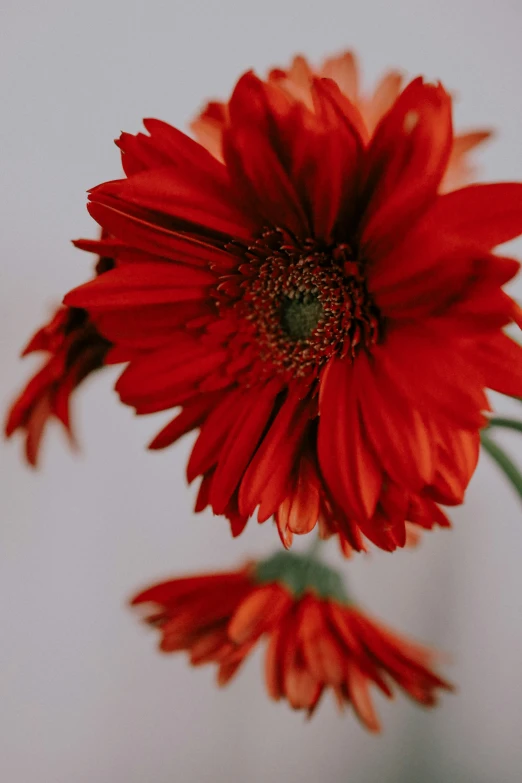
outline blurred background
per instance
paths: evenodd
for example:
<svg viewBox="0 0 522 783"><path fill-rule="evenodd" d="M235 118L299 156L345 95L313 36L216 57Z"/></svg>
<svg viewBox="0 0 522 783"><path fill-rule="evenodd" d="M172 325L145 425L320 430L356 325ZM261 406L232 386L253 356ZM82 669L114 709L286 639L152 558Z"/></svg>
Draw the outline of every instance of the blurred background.
<svg viewBox="0 0 522 783"><path fill-rule="evenodd" d="M216 689L211 668L190 670L184 657L158 655L155 636L140 625L125 606L129 595L149 582L187 572L233 566L247 555L267 553L277 545L275 530L252 522L240 539L232 542L225 520L192 513L194 491L187 491L182 475L191 437L165 452L147 453L144 447L169 414L139 419L119 404L112 389L116 373L111 369L90 379L74 401L82 451L72 456L58 427L46 439L41 470L35 473L22 465L20 441L1 449L0 593L2 604L2 642L0 646L0 776L11 783L145 783L252 781L385 783L518 783L522 778L522 506L495 467L483 455L463 508L453 513L454 529L426 535L418 551L358 557L342 566L353 590L367 609L403 631L451 652L452 664L445 672L460 688L431 713L421 711L399 695L393 704L377 699L385 730L381 737L367 735L350 713L340 716L327 698L311 723L264 695L259 652L225 691ZM206 98L227 96L240 73L252 67L262 73L300 51L316 62L329 54L351 47L361 56L367 87L389 66L441 79L457 96L456 128L495 127L497 136L476 154L482 180L522 179L522 5L519 0L393 0L321 0L205 1L49 0L45 3L2 0L0 15L0 144L2 236L0 351L2 411L40 360L18 361L19 350L66 290L89 276L93 258L72 248L68 239L97 233L85 209L85 189L120 174L118 153L112 142L122 129L136 133L142 117L153 116L184 127ZM522 462L522 440L505 433L500 439ZM522 414L516 403L497 400L501 411Z"/></svg>

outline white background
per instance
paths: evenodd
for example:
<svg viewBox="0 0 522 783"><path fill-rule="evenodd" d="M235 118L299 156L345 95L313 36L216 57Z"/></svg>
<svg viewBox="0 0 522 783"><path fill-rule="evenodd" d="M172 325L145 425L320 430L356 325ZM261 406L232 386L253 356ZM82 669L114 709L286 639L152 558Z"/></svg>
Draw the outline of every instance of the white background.
<svg viewBox="0 0 522 783"><path fill-rule="evenodd" d="M460 687L432 714L417 709L400 696L392 704L378 702L386 731L378 739L365 733L350 714L340 717L328 699L311 722L266 698L260 676L261 658L257 654L227 690L216 690L211 669L189 669L184 658L156 654L155 640L125 608L127 596L148 582L187 571L232 566L248 554L267 552L276 544L275 530L252 523L239 541L232 542L225 520L190 514L194 495L184 487L183 470L190 438L164 453L148 454L144 447L166 416L135 420L110 391L115 376L113 370L90 380L76 401L75 412L84 449L72 457L59 430L50 432L41 471L33 474L21 464L19 442L1 450L0 584L2 641L0 648L0 779L13 783L188 783L204 781L397 783L420 782L518 783L522 777L522 508L495 468L484 458L471 485L465 508L454 514L455 530L427 535L419 551L372 555L343 565L362 604L397 627L452 652L454 662L447 673ZM21 346L65 290L87 277L92 259L69 246L68 238L97 234L84 208L86 188L119 175L118 153L112 142L122 129L137 132L142 116L156 116L183 127L206 97L227 95L239 73L253 66L261 72L301 50L314 60L346 47L355 47L363 60L368 85L389 65L443 80L458 96L456 127L496 126L499 136L479 155L482 179L522 179L522 5L520 0L387 1L223 0L216 2L104 0L27 2L2 0L0 15L0 198L2 263L0 345L3 407L39 361L16 359ZM502 439L522 458L516 435Z"/></svg>

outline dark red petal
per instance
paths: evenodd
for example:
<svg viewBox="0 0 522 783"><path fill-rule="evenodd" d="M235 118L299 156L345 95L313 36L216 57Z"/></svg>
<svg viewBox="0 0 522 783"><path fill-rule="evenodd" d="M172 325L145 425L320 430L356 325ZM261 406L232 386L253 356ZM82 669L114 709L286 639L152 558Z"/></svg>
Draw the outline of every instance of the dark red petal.
<svg viewBox="0 0 522 783"><path fill-rule="evenodd" d="M43 433L46 425L52 413L50 398L46 395L39 398L39 399L31 410L27 427L27 433L25 445L25 453L27 461L32 467L36 466Z"/></svg>
<svg viewBox="0 0 522 783"><path fill-rule="evenodd" d="M314 81L312 91L316 112L313 122L306 109L299 105L289 119L286 135L291 138L291 175L312 222L314 236L329 242L334 234L341 240L351 239L357 202L356 195L359 184L359 173L363 146L362 141L350 115L351 104L341 95L335 84L323 79Z"/></svg>
<svg viewBox="0 0 522 783"><path fill-rule="evenodd" d="M364 536L381 549L392 552L399 548L404 547L406 542L406 527L405 523L408 504L408 494L388 481L384 488L376 511L370 519L364 520L358 520L358 524ZM393 495L393 503L389 501L389 495Z"/></svg>
<svg viewBox="0 0 522 783"><path fill-rule="evenodd" d="M174 127L162 121L150 118L143 121L144 126L150 135L139 133L135 135L122 133L116 143L122 152L122 160L125 172L128 176L148 168L156 168L168 165L177 169L190 170L203 170L217 177L222 176L222 170L216 158L201 145Z"/></svg>
<svg viewBox="0 0 522 783"><path fill-rule="evenodd" d="M358 107L347 94L342 91L337 81L324 74L324 78L314 78L312 88L312 97L314 101L314 109L324 124L328 126L334 126L340 121L356 142L357 148L361 149L368 139L368 132L364 120Z"/></svg>
<svg viewBox="0 0 522 783"><path fill-rule="evenodd" d="M485 386L510 396L522 397L522 348L516 341L504 334L500 333L476 344L475 353L479 367L483 373Z"/></svg>
<svg viewBox="0 0 522 783"><path fill-rule="evenodd" d="M319 516L321 496L321 484L315 468L309 458L303 454L300 462L296 479L293 486L289 491L287 496L279 508L277 514L277 523L295 534L305 534L311 531L316 524Z"/></svg>
<svg viewBox="0 0 522 783"><path fill-rule="evenodd" d="M185 302L169 303L139 306L131 308L116 309L105 312L93 311L92 318L99 332L109 340L118 344L120 350L125 346L136 351L151 350L172 342L172 335L183 329L190 329L194 320L206 316L213 320L216 316L212 304L206 301L197 300Z"/></svg>
<svg viewBox="0 0 522 783"><path fill-rule="evenodd" d="M137 605L141 603L151 602L163 605L167 605L197 591L211 591L218 586L235 592L236 588L245 586L249 581L245 571L232 571L230 572L212 573L175 579L162 582L147 588L139 593L131 599L131 605Z"/></svg>
<svg viewBox="0 0 522 783"><path fill-rule="evenodd" d="M447 528L452 526L448 517L436 503L429 499L418 497L411 497L410 504L407 514L407 520L426 529L431 529L435 526L443 527Z"/></svg>
<svg viewBox="0 0 522 783"><path fill-rule="evenodd" d="M161 220L159 215L153 215L149 212L121 204L117 199L106 199L103 203L90 202L87 207L92 217L109 232L123 239L134 248L160 257L197 266L207 266L213 264L230 263L231 257L222 247L216 246L216 239L200 231L197 235L191 234L186 226L184 231L172 220Z"/></svg>
<svg viewBox="0 0 522 783"><path fill-rule="evenodd" d="M95 202L102 201L107 196L119 199L125 212L125 204L135 204L143 209L152 210L166 216L172 216L175 220L197 226L232 237L246 237L250 235L251 218L242 212L236 201L226 178L211 178L204 172L195 170L184 174L170 167L142 171L128 179L107 183L96 188L91 194L91 199Z"/></svg>
<svg viewBox="0 0 522 783"><path fill-rule="evenodd" d="M197 439L192 450L187 467L187 479L191 483L196 476L205 473L215 466L219 458L221 450L231 428L235 424L238 407L245 400L245 390L241 388L231 390L210 414L207 420L203 423L200 434Z"/></svg>
<svg viewBox="0 0 522 783"><path fill-rule="evenodd" d="M207 507L209 503L209 494L214 470L212 469L202 477L195 503L194 512L199 513Z"/></svg>
<svg viewBox="0 0 522 783"><path fill-rule="evenodd" d="M357 359L357 371L360 375L365 390L360 402L363 422L373 449L387 473L396 481L413 492L418 492L433 480L435 466L436 446L429 418L424 418L416 407L414 402L406 396L386 372L385 366L379 362L371 362L366 355L361 354Z"/></svg>
<svg viewBox="0 0 522 783"><path fill-rule="evenodd" d="M522 183L495 183L493 184L476 184L440 196L426 217L432 225L435 231L440 233L448 241L453 238L455 242L465 241L471 245L488 251L496 246L513 239L522 233Z"/></svg>
<svg viewBox="0 0 522 783"><path fill-rule="evenodd" d="M363 197L368 203L363 222L362 246L366 254L371 257L397 241L404 231L433 201L448 162L452 146L451 100L442 87L423 83L419 77L408 85L376 128L369 146L366 182Z"/></svg>
<svg viewBox="0 0 522 783"><path fill-rule="evenodd" d="M69 306L82 307L86 309L99 308L105 309L134 307L147 304L161 304L169 302L177 302L205 298L208 294L208 286L215 282L215 276L210 271L170 262L166 263L134 264L118 267L99 276L73 290L65 297Z"/></svg>
<svg viewBox="0 0 522 783"><path fill-rule="evenodd" d="M180 340L178 345L175 341L170 345L152 352L134 360L122 374L116 385L116 389L125 403L133 405L146 400L151 396L160 395L177 389L180 393L191 388L209 373L221 366L226 356L224 350L209 349L193 341L192 351L189 340L183 345Z"/></svg>
<svg viewBox="0 0 522 783"><path fill-rule="evenodd" d="M226 392L218 392L199 395L196 399L187 404L180 413L161 430L150 443L148 448L152 450L162 449L169 446L186 433L199 426L206 417L211 409L215 407L220 401Z"/></svg>
<svg viewBox="0 0 522 783"><path fill-rule="evenodd" d="M448 340L446 335L440 335L427 324L388 329L386 341L373 348L374 363L383 363L383 369L392 381L419 410L425 420L434 420L434 411L459 427L474 429L483 425L485 420L482 412L490 408L483 390L484 384L479 368L471 354L470 341L455 341L452 350L448 350Z"/></svg>
<svg viewBox="0 0 522 783"><path fill-rule="evenodd" d="M360 415L355 365L348 360L331 359L321 382L320 411L318 435L318 452L321 471L336 500L347 513L361 519L370 518L374 513L382 483L382 472L377 461L368 446Z"/></svg>
<svg viewBox="0 0 522 783"><path fill-rule="evenodd" d="M237 488L250 461L255 452L263 433L267 428L274 410L274 405L281 388L281 384L277 378L258 389L252 388L248 389L242 401L242 407L237 406L235 422L230 429L221 449L210 493L210 502L216 515L223 513L233 492Z"/></svg>
<svg viewBox="0 0 522 783"><path fill-rule="evenodd" d="M224 133L223 146L225 161L235 187L244 194L245 199L257 209L268 223L276 227L280 226L288 229L297 236L310 236L310 226L297 193L282 159L282 146L284 142L279 124L281 120L277 113L288 111L288 105L274 107L273 101L284 101L283 94L260 80L252 73L247 73L239 81L229 102L230 124Z"/></svg>
<svg viewBox="0 0 522 783"><path fill-rule="evenodd" d="M300 400L298 395L291 392L285 401L259 447L242 480L239 492L239 508L242 513L250 516L260 503L260 521L274 513L284 497L292 471L296 464L300 446L310 414L309 400Z"/></svg>

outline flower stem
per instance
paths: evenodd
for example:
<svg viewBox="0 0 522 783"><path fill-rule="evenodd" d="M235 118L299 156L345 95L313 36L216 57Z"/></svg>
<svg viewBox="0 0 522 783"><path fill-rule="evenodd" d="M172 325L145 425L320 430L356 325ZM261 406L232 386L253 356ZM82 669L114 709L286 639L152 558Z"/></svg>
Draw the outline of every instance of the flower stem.
<svg viewBox="0 0 522 783"><path fill-rule="evenodd" d="M522 499L522 474L514 463L504 450L499 446L483 431L481 435L481 442L483 447L498 465L505 474L518 494Z"/></svg>
<svg viewBox="0 0 522 783"><path fill-rule="evenodd" d="M492 417L489 421L489 423L486 429L494 428L495 427L506 428L522 432L522 421L514 419L503 417Z"/></svg>

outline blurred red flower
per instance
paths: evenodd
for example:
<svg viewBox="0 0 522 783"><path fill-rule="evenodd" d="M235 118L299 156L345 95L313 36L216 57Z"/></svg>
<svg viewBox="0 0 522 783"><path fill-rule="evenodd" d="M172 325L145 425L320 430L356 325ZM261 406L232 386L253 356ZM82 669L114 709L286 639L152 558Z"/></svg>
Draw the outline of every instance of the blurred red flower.
<svg viewBox="0 0 522 783"><path fill-rule="evenodd" d="M223 685L230 680L261 637L269 637L265 666L267 691L273 699L285 698L294 709L303 709L312 714L323 693L330 688L341 707L349 703L368 730L377 731L381 728L370 695L370 685L375 684L388 698L393 696L391 682L397 683L412 699L429 706L436 704L436 690L451 690L451 686L431 670L437 656L432 650L404 639L364 614L361 610L347 603L339 576L325 565L306 557L280 553L264 562L250 565L241 570L172 580L151 587L133 598L132 605L148 604L145 621L158 627L161 634L160 649L164 652L188 651L192 665L215 663L218 668L218 684Z"/></svg>
<svg viewBox="0 0 522 783"><path fill-rule="evenodd" d="M70 399L76 388L92 373L102 367L111 344L101 336L83 309L61 306L55 312L51 320L36 332L24 350L22 356L35 352L45 352L47 356L42 366L29 381L15 400L8 412L5 424L5 434L9 439L18 429L24 434L26 460L34 468L38 462L42 440L47 424L54 417L63 424L72 444L76 443L70 415ZM97 275L113 267L112 259L100 258L96 266Z"/></svg>

